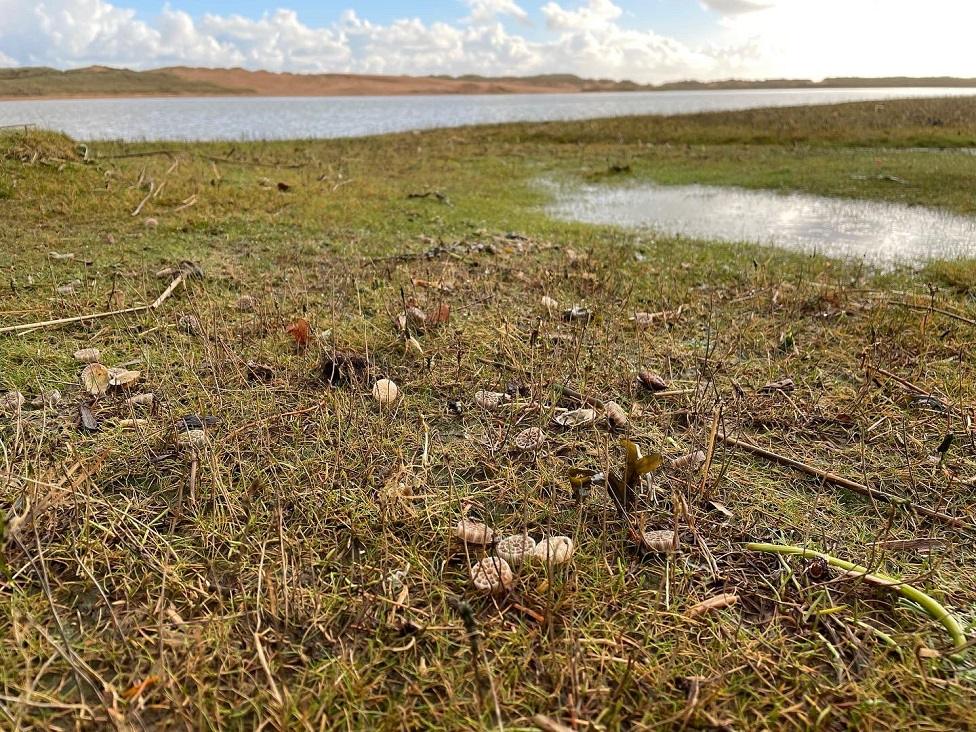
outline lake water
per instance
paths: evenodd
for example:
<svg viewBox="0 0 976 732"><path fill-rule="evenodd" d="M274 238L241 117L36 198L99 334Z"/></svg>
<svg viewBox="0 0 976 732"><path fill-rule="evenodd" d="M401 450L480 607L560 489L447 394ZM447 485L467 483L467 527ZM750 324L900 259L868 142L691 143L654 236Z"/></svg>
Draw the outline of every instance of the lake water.
<svg viewBox="0 0 976 732"><path fill-rule="evenodd" d="M975 95L976 89L942 88L890 88L884 89L685 91L577 94L279 98L155 98L77 100L30 100L0 101L0 125L31 124L62 131L79 140L224 140L333 138L462 125L524 121L566 120L630 115L667 114L911 97Z"/></svg>
<svg viewBox="0 0 976 732"><path fill-rule="evenodd" d="M613 187L592 185L577 187L557 186L551 182L543 182L555 197L548 213L559 219L617 226L707 240L757 243L841 258L858 259L883 269L893 264L918 264L928 260L976 256L976 219L923 207L797 194L781 194L736 188L694 185L674 186L644 185Z"/></svg>

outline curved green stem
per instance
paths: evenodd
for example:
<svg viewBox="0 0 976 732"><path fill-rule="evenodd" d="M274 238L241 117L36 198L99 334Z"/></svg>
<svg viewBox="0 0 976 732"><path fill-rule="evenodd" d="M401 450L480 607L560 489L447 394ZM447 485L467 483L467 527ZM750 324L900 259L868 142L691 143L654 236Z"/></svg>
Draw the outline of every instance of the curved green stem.
<svg viewBox="0 0 976 732"><path fill-rule="evenodd" d="M750 551L802 556L809 558L820 558L830 565L844 570L853 576L860 576L866 581L891 588L918 605L933 619L940 623L948 632L952 639L954 647L963 646L967 640L961 625L948 609L932 597L924 592L893 578L872 572L867 568L827 554L796 546L774 544L750 543L745 546Z"/></svg>

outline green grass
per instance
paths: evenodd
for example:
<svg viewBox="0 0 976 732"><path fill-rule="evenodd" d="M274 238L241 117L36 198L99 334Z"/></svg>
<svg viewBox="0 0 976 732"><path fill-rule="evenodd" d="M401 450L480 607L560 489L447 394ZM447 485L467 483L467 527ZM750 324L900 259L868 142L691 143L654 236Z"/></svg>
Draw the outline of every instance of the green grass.
<svg viewBox="0 0 976 732"><path fill-rule="evenodd" d="M170 281L154 272L188 258L205 270L156 311L0 337L0 391L61 389L58 407L1 417L0 505L10 519L31 507L31 522L7 534L0 597L0 711L6 727L43 727L461 729L531 729L537 713L584 730L686 726L746 729L963 728L974 726L972 654L959 665L916 649L950 650L941 626L888 591L834 575L819 578L802 560L751 554L746 541L805 545L912 582L957 614L970 636L976 592L969 535L719 446L707 478L664 468L633 517L648 529L678 528L682 546L672 558L641 557L602 487L579 506L567 481L571 467L605 471L619 462L618 436L599 426L567 433L551 423L559 382L621 405L631 414L627 437L670 458L706 447L714 408L721 404L724 431L971 522L976 453L965 419L976 399L973 325L904 302L976 317L970 262L875 274L834 261L750 246L637 237L624 231L554 222L542 214L539 175L598 181L614 162L631 164L631 177L671 182L715 182L913 202L967 212L976 159L959 152L911 152L934 102L889 103L888 128L872 120L874 104L827 108L821 129L812 110L764 111L772 130L801 129L804 142L749 140L758 113L582 123L447 130L360 140L200 144L93 144L84 163L71 142L48 135L0 137L0 178L12 194L0 202L1 324L33 322L152 301ZM578 549L568 569L520 569L510 594L493 599L474 593L466 571L482 552L451 541L451 528L465 511L504 532L571 535ZM94 345L108 365L131 363L159 405L136 416L117 394L93 400L82 393L72 352ZM336 347L370 354L375 375L395 379L404 397L392 413L376 408L368 379L330 388L315 376L319 359ZM424 356L408 350L392 324L406 299L425 309L451 304L451 323L416 334ZM174 420L191 413L217 417L196 465L172 446ZM534 406L491 413L474 404L475 391L513 386ZM946 401L949 412L927 410L892 378L866 379L865 366L881 368ZM595 311L590 324L551 319L539 301L545 295ZM299 316L327 334L321 344L299 351L284 328ZM549 439L539 456L514 452L512 436L527 426L543 426ZM680 394L656 398L633 385L638 368L654 369ZM739 594L737 605L692 620L686 610L723 590ZM961 107L929 140L965 138L973 120ZM89 404L105 429L89 435L76 427L79 404ZM628 318L638 311L671 313L647 331L635 331ZM906 178L908 186L850 177L877 170ZM248 378L248 360L274 368L270 382ZM476 657L457 600L467 604L478 638ZM764 383L792 377L795 391L763 393ZM950 430L957 437L940 465L936 449ZM116 425L130 415L149 420L136 431ZM680 145L648 134L655 129L686 137ZM406 593L385 579L406 568ZM233 306L245 293L257 302L250 312ZM399 484L413 486L413 497L390 497Z"/></svg>
<svg viewBox="0 0 976 732"><path fill-rule="evenodd" d="M0 97L90 96L189 95L219 95L234 94L233 90L212 83L183 79L174 74L159 70L141 71L103 67L93 67L63 71L46 67L0 68Z"/></svg>

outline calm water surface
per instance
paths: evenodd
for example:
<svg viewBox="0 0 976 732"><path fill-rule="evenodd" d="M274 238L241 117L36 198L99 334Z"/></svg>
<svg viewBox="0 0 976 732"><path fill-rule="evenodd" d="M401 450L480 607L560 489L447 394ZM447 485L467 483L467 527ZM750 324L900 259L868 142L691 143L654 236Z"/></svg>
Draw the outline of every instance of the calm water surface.
<svg viewBox="0 0 976 732"><path fill-rule="evenodd" d="M911 97L974 95L974 89L946 89L890 88L886 89L720 91L520 95L477 95L386 97L247 98L192 98L0 101L0 125L28 123L62 131L80 140L120 139L127 140L230 140L324 138L359 136L407 130L501 122L563 120L646 114L667 114Z"/></svg>
<svg viewBox="0 0 976 732"><path fill-rule="evenodd" d="M698 239L765 244L829 256L863 260L882 269L895 264L918 264L928 260L976 256L976 219L924 207L796 194L781 194L728 187L640 185L620 188L603 186L561 187L546 181L545 186L554 192L554 203L548 208L551 215L560 219L675 234Z"/></svg>

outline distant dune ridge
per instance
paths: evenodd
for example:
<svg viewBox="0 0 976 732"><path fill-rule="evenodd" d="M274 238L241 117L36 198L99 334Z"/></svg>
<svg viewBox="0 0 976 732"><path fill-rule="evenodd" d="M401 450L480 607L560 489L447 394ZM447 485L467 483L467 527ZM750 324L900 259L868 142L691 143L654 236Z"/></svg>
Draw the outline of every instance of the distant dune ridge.
<svg viewBox="0 0 976 732"><path fill-rule="evenodd" d="M553 74L521 77L445 76L390 76L351 74L294 74L240 69L173 67L144 71L92 66L65 71L44 67L0 68L0 98L53 98L125 96L332 96L442 94L558 93L615 91L702 90L783 88L946 87L976 87L976 79L941 77L829 78L818 82L797 79L731 80L709 82L683 81L651 86L628 81L592 80L569 74Z"/></svg>

